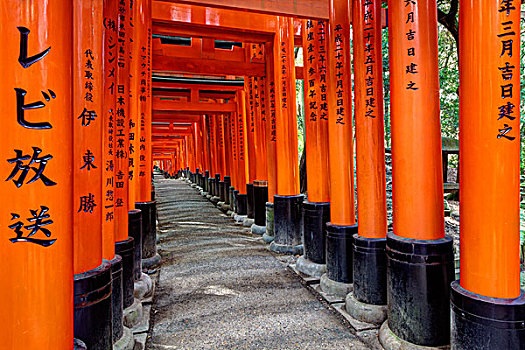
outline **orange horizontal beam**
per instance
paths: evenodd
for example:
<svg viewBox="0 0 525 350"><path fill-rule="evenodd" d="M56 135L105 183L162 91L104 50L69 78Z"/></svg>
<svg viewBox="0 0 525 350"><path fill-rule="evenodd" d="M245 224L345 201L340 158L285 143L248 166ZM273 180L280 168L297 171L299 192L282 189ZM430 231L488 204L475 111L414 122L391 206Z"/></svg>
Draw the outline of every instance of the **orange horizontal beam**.
<svg viewBox="0 0 525 350"><path fill-rule="evenodd" d="M328 19L329 9L329 0L262 0L258 1L248 0L176 0L177 3L182 3L200 6L233 10L246 11L275 15L291 16L300 18L323 19Z"/></svg>
<svg viewBox="0 0 525 350"><path fill-rule="evenodd" d="M174 123L186 122L190 123L191 122L198 122L202 119L200 115L188 115L166 114L153 114L153 122L176 122Z"/></svg>
<svg viewBox="0 0 525 350"><path fill-rule="evenodd" d="M192 27L196 28L200 27L204 27L208 30L213 29L219 29L251 34L255 33L265 35L274 35L276 28L276 16L272 16L258 13L250 13L237 11L229 9L224 9L204 7L165 1L153 1L152 10L152 18L154 25L159 23L163 24L178 25L185 25L189 28ZM229 3L237 0L225 0Z"/></svg>
<svg viewBox="0 0 525 350"><path fill-rule="evenodd" d="M153 55L153 71L182 72L189 72L194 74L217 75L223 76L228 75L245 76L249 75L254 76L265 76L265 63L255 63L241 62L225 61L212 59L194 58L178 57L158 55Z"/></svg>
<svg viewBox="0 0 525 350"><path fill-rule="evenodd" d="M239 90L243 90L244 86L219 85L195 84L188 84L173 82L163 82L153 81L153 89L187 89L212 90L217 92L215 93L222 92L233 92Z"/></svg>
<svg viewBox="0 0 525 350"><path fill-rule="evenodd" d="M166 100L162 100L157 97L153 97L153 111L176 111L181 112L206 113L213 112L217 113L226 112L234 112L236 109L236 104L232 103L206 103L184 102Z"/></svg>

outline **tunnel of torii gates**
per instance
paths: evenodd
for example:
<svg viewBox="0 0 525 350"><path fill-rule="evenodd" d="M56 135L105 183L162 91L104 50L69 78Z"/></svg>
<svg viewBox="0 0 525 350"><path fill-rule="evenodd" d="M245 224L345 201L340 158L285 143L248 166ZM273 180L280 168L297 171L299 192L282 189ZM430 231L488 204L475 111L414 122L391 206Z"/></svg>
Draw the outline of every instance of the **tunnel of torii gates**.
<svg viewBox="0 0 525 350"><path fill-rule="evenodd" d="M153 165L167 176L186 176L223 210L232 210L237 220L253 219L252 232L261 234L275 253L302 254L296 265L302 273L319 277L324 292L345 296L347 313L358 319L382 325L379 338L384 347L397 342L436 347L449 344L458 349L525 349L525 299L520 289L519 212L520 1L507 0L460 1L460 39L460 278L455 282L452 239L445 236L440 126L436 0L389 1L385 10L379 0L222 1L218 0L157 1L147 0L22 1L4 0L0 6L0 35L3 40L0 94L2 115L1 160L3 206L0 211L2 269L0 295L3 325L0 329L2 349L69 349L78 338L90 349L109 349L124 337L123 310L135 306L148 277L141 270L157 265ZM393 229L387 230L385 181L381 31L389 30L393 198ZM299 191L296 79L304 79L307 199ZM294 47L304 47L304 67L295 67Z"/></svg>

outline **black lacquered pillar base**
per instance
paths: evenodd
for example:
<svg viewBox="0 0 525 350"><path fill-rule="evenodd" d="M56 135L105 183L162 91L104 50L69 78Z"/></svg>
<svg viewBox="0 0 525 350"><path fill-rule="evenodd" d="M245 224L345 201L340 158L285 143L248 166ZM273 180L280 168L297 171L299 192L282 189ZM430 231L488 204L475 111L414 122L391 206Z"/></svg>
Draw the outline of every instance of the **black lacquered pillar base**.
<svg viewBox="0 0 525 350"><path fill-rule="evenodd" d="M454 268L452 240L448 237L435 240L418 240L403 238L388 232L386 248L387 264L388 326L395 335L406 341L417 345L428 346L442 346L450 343L450 284L454 278Z"/></svg>
<svg viewBox="0 0 525 350"><path fill-rule="evenodd" d="M240 216L247 215L247 194L240 194L238 190L234 191L235 195L235 200L236 214Z"/></svg>
<svg viewBox="0 0 525 350"><path fill-rule="evenodd" d="M115 253L121 256L122 260L122 271L123 305L123 309L125 309L132 305L134 301L134 261L135 263L134 254L134 240L131 236L127 240L115 243Z"/></svg>
<svg viewBox="0 0 525 350"><path fill-rule="evenodd" d="M215 196L215 179L213 178L209 178L208 181L208 194L211 196Z"/></svg>
<svg viewBox="0 0 525 350"><path fill-rule="evenodd" d="M225 190L224 181L220 181L219 184L219 201L221 202L225 202L226 200L226 194Z"/></svg>
<svg viewBox="0 0 525 350"><path fill-rule="evenodd" d="M386 245L386 238L366 238L354 233L353 238L353 291L347 295L345 309L354 318L361 321L378 325L384 322L387 316L387 293L386 280L387 268Z"/></svg>
<svg viewBox="0 0 525 350"><path fill-rule="evenodd" d="M123 333L123 298L122 275L122 259L119 255L115 255L115 258L109 261L111 265L112 281L112 291L111 298L112 308L113 344L122 337Z"/></svg>
<svg viewBox="0 0 525 350"><path fill-rule="evenodd" d="M518 349L525 349L525 295L522 290L520 297L513 299L499 299L481 296L470 292L461 287L458 281L454 281L451 285L451 297L452 327L451 342L453 349L463 350L478 349L488 350L493 349L503 350Z"/></svg>
<svg viewBox="0 0 525 350"><path fill-rule="evenodd" d="M221 175L218 173L216 173L215 176L215 181L214 183L215 187L214 192L214 196L219 197L220 197L220 187L221 187L220 183L220 179Z"/></svg>
<svg viewBox="0 0 525 350"><path fill-rule="evenodd" d="M209 194L209 170L206 170L204 174L203 181L203 183L201 187L203 188L204 192L208 192Z"/></svg>
<svg viewBox="0 0 525 350"><path fill-rule="evenodd" d="M387 268L386 245L386 238L366 238L354 233L353 240L353 292L355 299L363 303L375 305L387 305Z"/></svg>
<svg viewBox="0 0 525 350"><path fill-rule="evenodd" d="M224 202L227 206L228 205L231 203L230 187L231 189L231 177L229 176L224 176L224 180L223 184L224 190L224 196L225 194Z"/></svg>
<svg viewBox="0 0 525 350"><path fill-rule="evenodd" d="M274 195L274 241L270 244L270 249L275 252L295 255L298 254L302 254L303 249L302 240L302 227L303 223L302 216L302 204L304 199L303 195L286 196Z"/></svg>
<svg viewBox="0 0 525 350"><path fill-rule="evenodd" d="M230 205L232 209L233 212L236 212L236 202L235 204L236 198L235 189L232 185L229 190L230 196Z"/></svg>
<svg viewBox="0 0 525 350"><path fill-rule="evenodd" d="M156 240L156 201L151 201L149 202L138 202L135 204L136 208L140 210L142 214L142 265L148 265L147 268L151 268L151 265L147 264L148 259L152 259L157 255Z"/></svg>
<svg viewBox="0 0 525 350"><path fill-rule="evenodd" d="M304 257L310 261L319 264L325 264L326 262L325 254L326 250L326 224L328 223L330 216L330 203L316 203L307 201L303 203L303 210L304 232L303 238L304 246Z"/></svg>
<svg viewBox="0 0 525 350"><path fill-rule="evenodd" d="M321 289L325 292L329 294L345 297L352 290L353 274L352 264L353 260L352 242L354 234L357 234L358 230L357 225L341 226L331 224L329 221L326 225L326 267L327 273L321 277Z"/></svg>
<svg viewBox="0 0 525 350"><path fill-rule="evenodd" d="M268 200L268 192L267 181L254 181L253 191L254 203L254 224L258 226L264 227L266 224L266 204Z"/></svg>
<svg viewBox="0 0 525 350"><path fill-rule="evenodd" d="M95 269L74 276L74 334L75 338L81 339L86 345L88 349L99 350L108 350L112 349L113 342L112 323L112 304L111 297L112 283L111 264L104 260L101 265Z"/></svg>
<svg viewBox="0 0 525 350"><path fill-rule="evenodd" d="M142 270L142 214L140 210L136 209L128 212L128 236L133 237L134 241L134 280L136 281L141 278Z"/></svg>
<svg viewBox="0 0 525 350"><path fill-rule="evenodd" d="M254 187L253 183L248 183L250 184L246 184L247 194L247 217L251 219L255 218L254 217Z"/></svg>

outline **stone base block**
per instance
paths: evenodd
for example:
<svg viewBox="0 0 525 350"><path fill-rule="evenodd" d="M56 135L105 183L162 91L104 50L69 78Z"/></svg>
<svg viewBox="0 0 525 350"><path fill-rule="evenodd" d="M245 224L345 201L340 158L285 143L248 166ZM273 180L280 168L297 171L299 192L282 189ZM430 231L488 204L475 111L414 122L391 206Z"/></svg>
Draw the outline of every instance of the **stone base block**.
<svg viewBox="0 0 525 350"><path fill-rule="evenodd" d="M142 264L143 270L148 270L156 267L160 264L161 260L161 257L159 253L156 253L153 257L149 258L142 259Z"/></svg>
<svg viewBox="0 0 525 350"><path fill-rule="evenodd" d="M345 302L345 307L348 314L354 318L360 321L374 324L379 325L383 323L387 318L387 305L375 305L363 303L359 301L354 297L353 292L349 292L347 296Z"/></svg>
<svg viewBox="0 0 525 350"><path fill-rule="evenodd" d="M254 223L254 219L250 218L249 219L248 217L243 220L243 226L246 227L251 227Z"/></svg>
<svg viewBox="0 0 525 350"><path fill-rule="evenodd" d="M235 214L234 216L234 220L237 222L235 223L242 224L247 217L246 215L241 215Z"/></svg>
<svg viewBox="0 0 525 350"><path fill-rule="evenodd" d="M213 195L207 194L206 197L208 200L211 200L212 196Z"/></svg>
<svg viewBox="0 0 525 350"><path fill-rule="evenodd" d="M274 236L272 235L273 236L268 235L268 234L267 230L263 235L263 238L264 242L268 243L272 243L274 240Z"/></svg>
<svg viewBox="0 0 525 350"><path fill-rule="evenodd" d="M289 245L279 244L274 241L272 241L270 245L270 250L277 253L282 254L299 255L303 253L303 245Z"/></svg>
<svg viewBox="0 0 525 350"><path fill-rule="evenodd" d="M266 226L259 226L255 224L254 223L251 227L251 231L253 234L262 235L266 233Z"/></svg>
<svg viewBox="0 0 525 350"><path fill-rule="evenodd" d="M153 290L153 283L151 279L147 274L143 273L142 273L140 279L134 282L134 297L139 300L141 300L150 296Z"/></svg>
<svg viewBox="0 0 525 350"><path fill-rule="evenodd" d="M321 276L320 283L321 290L326 293L329 294L344 298L346 298L347 294L353 290L353 284L345 283L334 281L328 278L326 273Z"/></svg>
<svg viewBox="0 0 525 350"><path fill-rule="evenodd" d="M113 344L113 350L134 350L135 342L132 331L128 328L124 326L124 331L122 337L117 341Z"/></svg>
<svg viewBox="0 0 525 350"><path fill-rule="evenodd" d="M76 338L74 338L74 350L87 350L87 345L86 347L85 343L80 340Z"/></svg>
<svg viewBox="0 0 525 350"><path fill-rule="evenodd" d="M210 200L213 204L217 205L220 200L220 197L214 196L210 198Z"/></svg>
<svg viewBox="0 0 525 350"><path fill-rule="evenodd" d="M379 340L381 344L385 350L431 350L435 349L446 350L450 349L449 345L438 347L429 347L413 344L402 339L396 336L391 330L388 325L388 321L385 321L381 327L379 331Z"/></svg>
<svg viewBox="0 0 525 350"><path fill-rule="evenodd" d="M226 215L233 217L234 212L232 210L228 210L226 213Z"/></svg>
<svg viewBox="0 0 525 350"><path fill-rule="evenodd" d="M141 323L143 319L144 314L143 313L143 307L141 302L137 299L135 299L132 305L123 311L123 322L125 326L131 329L135 327Z"/></svg>
<svg viewBox="0 0 525 350"><path fill-rule="evenodd" d="M300 272L306 275L320 278L322 275L326 273L326 265L324 264L318 264L311 261L307 259L303 256L299 257L296 263L296 269Z"/></svg>
<svg viewBox="0 0 525 350"><path fill-rule="evenodd" d="M227 213L231 211L231 206L228 204L222 204L220 207L220 208L223 212Z"/></svg>

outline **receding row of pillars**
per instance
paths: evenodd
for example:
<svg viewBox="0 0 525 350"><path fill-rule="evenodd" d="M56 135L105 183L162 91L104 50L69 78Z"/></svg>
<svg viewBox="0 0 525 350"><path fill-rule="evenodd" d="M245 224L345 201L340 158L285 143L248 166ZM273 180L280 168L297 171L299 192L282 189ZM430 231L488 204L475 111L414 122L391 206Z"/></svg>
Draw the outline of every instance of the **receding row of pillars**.
<svg viewBox="0 0 525 350"><path fill-rule="evenodd" d="M5 39L1 78L3 124L1 141L2 165L1 192L5 203L0 212L2 232L0 243L3 266L1 296L5 322L0 331L1 346L7 349L69 349L73 348L112 349L114 344L128 341L133 347L133 338L123 323L123 309L140 306L139 298L144 297L151 285L149 277L142 273L142 264L149 268L161 260L156 251L156 210L152 185L151 96L151 0L28 1L22 2L9 0L0 7L1 26L0 33Z"/></svg>
<svg viewBox="0 0 525 350"><path fill-rule="evenodd" d="M332 0L330 6L330 21L303 20L303 37L307 189L307 201L299 192L293 28L291 18L278 17L278 28L273 43L264 45L268 73L265 78L246 77L244 90L237 94L238 111L227 116L205 116L199 126L207 134L196 148L195 161L176 169L182 172L189 167L189 176L208 196L226 210L231 208L236 218L253 225L252 232L263 233L273 252L303 254L296 265L301 272L320 277L322 290L345 297L347 312L367 322L383 323L380 334L384 347L390 338L422 346L443 346L449 344L458 349L516 349L525 345L525 300L520 287L519 236L519 90L520 6L495 0L475 5L463 1L460 5L460 194L461 212L460 241L460 279L455 282L453 240L445 235L441 146L436 1L389 2L388 12L392 138L393 229L387 228L384 133L381 2L373 0ZM252 113L253 96L260 98L264 91L265 110ZM263 206L252 192L259 186L265 187L268 202ZM225 150L215 138L227 130L232 138ZM225 167L212 163L225 155L233 161ZM259 230L258 214L266 219L266 226ZM352 104L352 67L354 79L354 108ZM213 128L214 123L225 126L222 131ZM362 309L374 310L363 317ZM354 147L356 163L354 184ZM257 171L263 165L267 173Z"/></svg>

